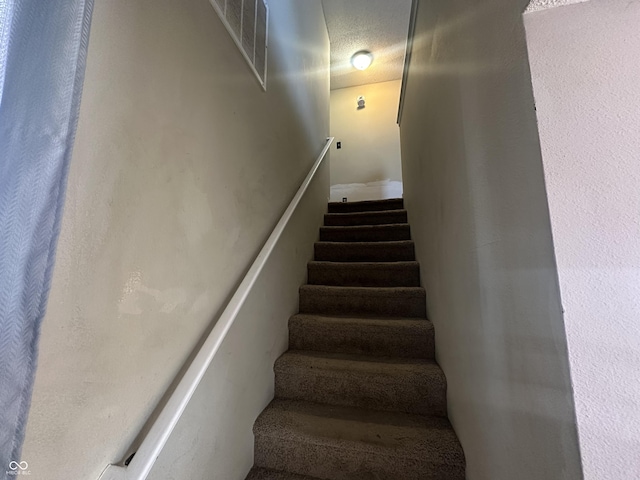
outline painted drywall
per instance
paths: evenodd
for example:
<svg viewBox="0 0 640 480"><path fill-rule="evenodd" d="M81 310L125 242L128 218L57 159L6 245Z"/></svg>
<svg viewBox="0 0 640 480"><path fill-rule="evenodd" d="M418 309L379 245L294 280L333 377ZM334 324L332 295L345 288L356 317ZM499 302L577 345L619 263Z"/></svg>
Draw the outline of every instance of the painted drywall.
<svg viewBox="0 0 640 480"><path fill-rule="evenodd" d="M472 1L422 0L418 8L415 43L409 70L401 130L404 196L427 296L428 316L435 324L437 358L447 377L449 415L466 454L468 480L578 480L582 475L566 341L533 100L522 15L527 2L507 0Z"/></svg>
<svg viewBox="0 0 640 480"><path fill-rule="evenodd" d="M564 6L572 4L585 2L589 0L531 0L525 12L532 12L537 11Z"/></svg>
<svg viewBox="0 0 640 480"><path fill-rule="evenodd" d="M402 198L402 182L396 181L387 180L383 181L364 183L342 184L332 185L330 189L330 202L342 202L345 198L349 201L360 201L384 199L398 198Z"/></svg>
<svg viewBox="0 0 640 480"><path fill-rule="evenodd" d="M640 326L640 219L640 163L640 109L640 56L640 3L623 0L593 0L588 3L525 15L525 22L551 219L567 333L585 478L592 480L634 480L640 478Z"/></svg>
<svg viewBox="0 0 640 480"><path fill-rule="evenodd" d="M121 461L200 337L215 320L310 168L329 134L329 43L320 3L271 0L268 89L265 93L209 3L202 0L114 0L95 3L82 105L51 294L42 332L39 364L23 455L35 480L97 479L107 463ZM287 252L277 253L278 263L267 268L242 315L242 323L231 332L206 388L217 392L206 403L210 418L198 426L215 435L215 448L205 441L207 467L215 464L215 472L202 468L205 454L198 448L202 433L178 446L173 437L159 461L185 467L178 474L170 469L154 472L154 479L179 478L243 479L252 462L251 423L271 395L271 360L286 348L286 317L297 308L297 285L303 282L305 270L328 191L326 170L304 210L283 239ZM270 333L256 337L241 334L252 329Z"/></svg>
<svg viewBox="0 0 640 480"><path fill-rule="evenodd" d="M399 128L396 122L400 90L400 80L333 90L331 92L331 135L335 137L337 142L341 142L342 149L337 149L337 143L333 146L331 160L331 185L370 182L387 180L402 181ZM361 96L365 96L365 108L358 108L357 99Z"/></svg>
<svg viewBox="0 0 640 480"><path fill-rule="evenodd" d="M326 201L329 173L329 162L325 161L260 276L220 350L149 476L149 480L195 479L232 480L243 480L253 464L253 450L254 440L252 428L256 418L274 397L274 362L288 347L288 318L298 311L298 290L300 285L306 282L306 265L313 255L313 245L317 238L321 219L326 211Z"/></svg>

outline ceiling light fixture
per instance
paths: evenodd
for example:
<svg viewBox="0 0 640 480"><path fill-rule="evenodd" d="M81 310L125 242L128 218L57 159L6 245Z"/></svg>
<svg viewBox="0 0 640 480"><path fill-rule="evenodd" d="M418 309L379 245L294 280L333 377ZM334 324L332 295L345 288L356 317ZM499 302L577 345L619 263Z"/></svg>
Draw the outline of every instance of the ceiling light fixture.
<svg viewBox="0 0 640 480"><path fill-rule="evenodd" d="M371 64L373 60L373 55L368 51L363 50L355 53L351 59L351 63L353 67L359 70L364 70L368 68Z"/></svg>

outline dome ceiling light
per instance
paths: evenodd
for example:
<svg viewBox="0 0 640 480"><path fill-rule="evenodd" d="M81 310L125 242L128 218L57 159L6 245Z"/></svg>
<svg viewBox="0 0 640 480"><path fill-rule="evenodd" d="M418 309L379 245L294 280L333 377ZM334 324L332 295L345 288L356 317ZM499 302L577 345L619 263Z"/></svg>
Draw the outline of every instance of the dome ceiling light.
<svg viewBox="0 0 640 480"><path fill-rule="evenodd" d="M351 63L353 67L359 70L364 70L368 68L371 64L373 60L373 55L368 51L363 50L355 53L351 58Z"/></svg>

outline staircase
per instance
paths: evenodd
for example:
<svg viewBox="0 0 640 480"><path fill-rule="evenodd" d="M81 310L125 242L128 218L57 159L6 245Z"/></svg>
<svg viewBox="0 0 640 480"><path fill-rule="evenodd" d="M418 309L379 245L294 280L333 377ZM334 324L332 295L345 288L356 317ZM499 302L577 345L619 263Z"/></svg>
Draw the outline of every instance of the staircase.
<svg viewBox="0 0 640 480"><path fill-rule="evenodd" d="M446 401L446 378L434 359L434 333L432 324L426 318L425 290L420 286L419 268L402 199L331 204L315 248L315 260L308 264L308 284L300 288L300 312L289 320L290 348L275 364L275 398L254 423L255 465L246 480L465 480L465 463L463 451L447 418Z"/></svg>

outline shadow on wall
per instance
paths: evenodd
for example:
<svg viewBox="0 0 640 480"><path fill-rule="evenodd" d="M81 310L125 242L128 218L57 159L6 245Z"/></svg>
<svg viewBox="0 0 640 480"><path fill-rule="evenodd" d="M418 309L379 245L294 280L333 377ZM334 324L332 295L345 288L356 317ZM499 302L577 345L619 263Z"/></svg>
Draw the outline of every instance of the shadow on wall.
<svg viewBox="0 0 640 480"><path fill-rule="evenodd" d="M328 88L329 82L329 50L326 46L315 43L301 43L299 38L305 38L305 34L300 30L301 26L294 14L302 10L312 11L313 7L294 0L271 0L270 25L276 25L279 30L279 35L269 34L269 62L275 61L280 63L280 67L270 71L287 72L280 76L269 76L268 88L273 87L277 83L285 96L289 99L288 107L296 113L305 133L306 141L321 148L325 139L318 139L317 118L317 112L325 109L330 100ZM309 88L310 83L317 87L319 78L323 78L324 88ZM291 54L293 49L298 54ZM277 2L278 8L273 7Z"/></svg>

